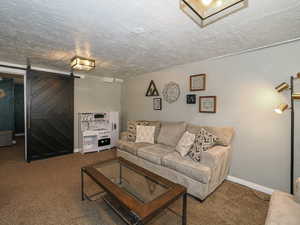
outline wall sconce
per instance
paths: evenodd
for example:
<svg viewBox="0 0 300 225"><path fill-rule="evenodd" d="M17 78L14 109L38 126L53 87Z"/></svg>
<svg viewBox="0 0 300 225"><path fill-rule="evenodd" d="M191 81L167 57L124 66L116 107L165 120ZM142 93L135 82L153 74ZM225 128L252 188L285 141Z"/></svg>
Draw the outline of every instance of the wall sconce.
<svg viewBox="0 0 300 225"><path fill-rule="evenodd" d="M91 59L79 56L72 57L70 65L72 69L79 70L89 71L95 68L96 64L94 59Z"/></svg>
<svg viewBox="0 0 300 225"><path fill-rule="evenodd" d="M195 22L202 27L204 27L237 11L248 6L248 0L180 0L180 9Z"/></svg>
<svg viewBox="0 0 300 225"><path fill-rule="evenodd" d="M289 85L285 82L282 83L275 88L278 92L281 92L289 88Z"/></svg>
<svg viewBox="0 0 300 225"><path fill-rule="evenodd" d="M280 104L277 108L276 107L274 111L279 114L282 114L287 108L288 110L288 105L286 104Z"/></svg>

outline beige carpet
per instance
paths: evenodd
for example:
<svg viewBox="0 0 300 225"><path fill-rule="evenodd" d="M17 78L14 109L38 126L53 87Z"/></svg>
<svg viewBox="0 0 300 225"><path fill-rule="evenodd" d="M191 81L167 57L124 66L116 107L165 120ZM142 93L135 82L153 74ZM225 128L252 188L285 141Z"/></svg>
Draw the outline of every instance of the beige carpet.
<svg viewBox="0 0 300 225"><path fill-rule="evenodd" d="M95 153L84 155L78 154L74 154L43 160L33 162L29 164L23 161L22 142L20 139L18 145L10 148L0 148L0 225L7 225L116 225L123 225L124 224L115 213L100 200L92 202L86 200L82 202L80 198L80 167L100 160L104 160L114 156L114 152L108 151L101 153ZM200 202L190 197L188 199L188 225L263 225L266 215L269 202L261 199L269 198L260 192L258 198L251 189L226 181L203 203ZM151 223L156 225L163 224L180 224L180 220L170 213L164 213Z"/></svg>

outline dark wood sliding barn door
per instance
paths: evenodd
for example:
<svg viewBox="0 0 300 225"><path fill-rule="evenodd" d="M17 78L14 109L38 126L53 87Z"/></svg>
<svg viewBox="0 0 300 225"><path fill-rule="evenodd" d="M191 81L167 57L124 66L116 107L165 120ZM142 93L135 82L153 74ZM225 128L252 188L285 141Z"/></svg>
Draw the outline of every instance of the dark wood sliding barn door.
<svg viewBox="0 0 300 225"><path fill-rule="evenodd" d="M46 158L74 152L73 151L74 135L74 78L64 75L46 72L31 70L27 70L26 87L27 121L27 161Z"/></svg>

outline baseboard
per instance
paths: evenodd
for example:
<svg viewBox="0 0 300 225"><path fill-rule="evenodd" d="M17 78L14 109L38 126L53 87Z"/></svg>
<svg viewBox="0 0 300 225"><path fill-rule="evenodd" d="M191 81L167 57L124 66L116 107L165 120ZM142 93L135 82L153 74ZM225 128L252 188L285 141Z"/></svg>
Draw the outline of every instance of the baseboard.
<svg viewBox="0 0 300 225"><path fill-rule="evenodd" d="M248 181L232 176L227 176L226 180L243 185L256 190L270 195L272 194L274 190L272 189L258 184Z"/></svg>
<svg viewBox="0 0 300 225"><path fill-rule="evenodd" d="M81 152L81 148L76 148L75 150L74 148L74 153Z"/></svg>
<svg viewBox="0 0 300 225"><path fill-rule="evenodd" d="M25 134L23 133L17 133L19 134L15 134L15 136L25 136Z"/></svg>

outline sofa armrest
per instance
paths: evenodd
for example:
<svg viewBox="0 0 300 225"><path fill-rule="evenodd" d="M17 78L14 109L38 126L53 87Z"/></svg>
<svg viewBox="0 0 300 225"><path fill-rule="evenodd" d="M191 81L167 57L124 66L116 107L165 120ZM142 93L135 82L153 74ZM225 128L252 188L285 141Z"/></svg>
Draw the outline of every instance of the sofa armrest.
<svg viewBox="0 0 300 225"><path fill-rule="evenodd" d="M127 131L123 131L125 132L121 132L120 137L121 140L126 141L127 141L128 133Z"/></svg>
<svg viewBox="0 0 300 225"><path fill-rule="evenodd" d="M217 145L206 151L201 154L201 163L211 168L212 169L214 169L221 165L225 164L229 164L229 158L230 146L223 146Z"/></svg>
<svg viewBox="0 0 300 225"><path fill-rule="evenodd" d="M295 189L294 193L295 201L300 204L300 178L298 178L295 182Z"/></svg>

